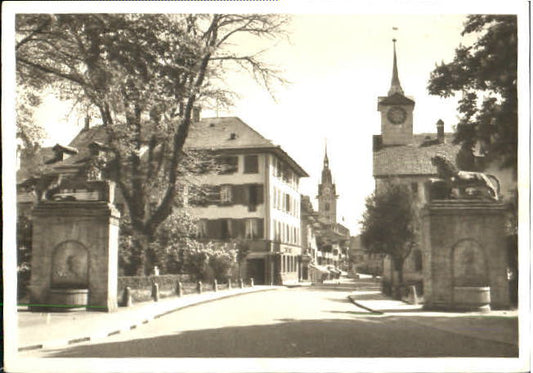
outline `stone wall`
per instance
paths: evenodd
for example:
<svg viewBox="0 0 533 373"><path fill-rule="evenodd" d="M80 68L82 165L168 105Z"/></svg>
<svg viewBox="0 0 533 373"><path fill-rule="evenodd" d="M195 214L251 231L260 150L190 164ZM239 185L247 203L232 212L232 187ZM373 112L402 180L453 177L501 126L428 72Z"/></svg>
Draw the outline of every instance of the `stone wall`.
<svg viewBox="0 0 533 373"><path fill-rule="evenodd" d="M454 299L454 287L477 287L490 286L491 308L509 308L509 299L507 277L507 263L504 227L504 205L490 201L468 200L445 200L429 203L423 213L423 263L425 308L457 308Z"/></svg>

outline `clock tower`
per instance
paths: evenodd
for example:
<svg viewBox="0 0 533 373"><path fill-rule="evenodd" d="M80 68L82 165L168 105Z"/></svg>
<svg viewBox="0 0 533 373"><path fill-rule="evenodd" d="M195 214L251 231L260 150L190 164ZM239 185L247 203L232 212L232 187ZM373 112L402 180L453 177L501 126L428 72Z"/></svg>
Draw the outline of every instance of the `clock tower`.
<svg viewBox="0 0 533 373"><path fill-rule="evenodd" d="M393 39L393 67L391 85L387 96L382 97L378 97L378 110L381 115L381 124L382 146L399 145L406 145L412 142L413 138L413 112L415 104L414 100L405 96L399 80L397 64L396 47L396 39Z"/></svg>
<svg viewBox="0 0 533 373"><path fill-rule="evenodd" d="M327 154L327 146L326 144L321 182L318 187L318 212L321 219L331 224L336 224L336 204L338 196L336 194L336 188L333 182L331 172L329 168L329 160Z"/></svg>

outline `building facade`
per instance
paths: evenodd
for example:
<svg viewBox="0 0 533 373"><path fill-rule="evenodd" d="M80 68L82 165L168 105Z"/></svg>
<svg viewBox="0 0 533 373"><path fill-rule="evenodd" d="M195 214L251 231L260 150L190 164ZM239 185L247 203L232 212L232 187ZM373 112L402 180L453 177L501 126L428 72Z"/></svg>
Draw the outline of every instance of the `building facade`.
<svg viewBox="0 0 533 373"><path fill-rule="evenodd" d="M301 218L299 184L300 178L309 176L288 154L255 131L236 116L223 118L204 118L193 124L186 145L186 150L206 150L212 152L223 167L220 171L198 176L198 186L203 192L204 198L189 201L192 214L199 219L198 233L200 239L218 242L242 242L248 250L245 261L241 267L241 276L254 279L255 284L285 284L297 282L301 276L301 257L302 253L301 230Z"/></svg>

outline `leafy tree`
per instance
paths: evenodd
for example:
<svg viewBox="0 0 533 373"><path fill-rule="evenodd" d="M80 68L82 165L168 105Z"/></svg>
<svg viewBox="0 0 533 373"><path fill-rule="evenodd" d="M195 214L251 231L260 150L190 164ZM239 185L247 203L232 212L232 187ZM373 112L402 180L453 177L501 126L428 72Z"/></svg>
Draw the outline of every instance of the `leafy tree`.
<svg viewBox="0 0 533 373"><path fill-rule="evenodd" d="M100 118L108 138L105 149L107 157L108 177L115 181L128 210L132 234L131 244L137 252L142 253L142 267L146 273L154 266L149 255L145 255L150 242L154 241L157 229L173 211L180 182L183 176L179 169L185 158L183 147L193 120L193 111L199 104L208 105L214 101L219 105L231 103L232 92L223 88L223 72L232 64L249 70L257 80L270 90L276 81L282 81L275 70L262 62L260 53L248 53L230 43L234 39L245 36L272 38L282 36L286 18L278 15L201 14L172 15L154 14L19 14L16 18L16 56L17 78L25 86L37 90L52 88L59 92L62 98L76 102Z"/></svg>
<svg viewBox="0 0 533 373"><path fill-rule="evenodd" d="M386 254L390 256L394 269L397 273L399 284L395 284L397 288L403 284L403 265L406 259L416 245L418 232L418 217L416 203L409 188L402 184L390 183L383 192L369 196L366 201L366 210L363 215L361 235L361 243L369 252Z"/></svg>
<svg viewBox="0 0 533 373"><path fill-rule="evenodd" d="M20 214L17 218L17 266L18 284L17 288L19 297L24 296L27 291L27 286L29 285L31 273L31 258L32 236L32 222L29 217Z"/></svg>
<svg viewBox="0 0 533 373"><path fill-rule="evenodd" d="M213 275L218 282L225 282L231 275L232 269L236 263L236 251L230 248L225 247L221 247L211 253L209 260L209 265L213 271Z"/></svg>
<svg viewBox="0 0 533 373"><path fill-rule="evenodd" d="M16 113L17 111L16 122L17 128L16 133L16 137L20 139L19 150L25 149L27 151L32 152L36 149L36 144L40 144L46 134L44 129L35 123L33 109L41 104L41 99L38 94L28 89L23 89L20 81L17 87L16 104Z"/></svg>
<svg viewBox="0 0 533 373"><path fill-rule="evenodd" d="M477 40L470 46L461 45L457 48L452 62L438 64L430 76L428 88L430 94L446 97L461 93L458 109L460 116L454 142L463 146L459 166L464 169L472 169L472 147L480 143L488 162L496 162L502 167L513 169L516 178L517 162L517 19L515 15L470 15L465 23L461 36L478 36Z"/></svg>

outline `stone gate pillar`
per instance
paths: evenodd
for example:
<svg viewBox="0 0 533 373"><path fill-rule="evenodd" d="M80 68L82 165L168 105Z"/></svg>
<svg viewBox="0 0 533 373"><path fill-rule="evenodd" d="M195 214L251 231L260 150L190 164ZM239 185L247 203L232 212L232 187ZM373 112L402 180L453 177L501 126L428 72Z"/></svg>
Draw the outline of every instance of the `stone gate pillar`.
<svg viewBox="0 0 533 373"><path fill-rule="evenodd" d="M490 308L508 308L510 304L507 279L507 266L506 245L504 229L505 209L503 204L492 201L464 199L466 200L435 200L428 203L424 209L422 217L423 231L423 264L425 308L432 309L479 310Z"/></svg>
<svg viewBox="0 0 533 373"><path fill-rule="evenodd" d="M108 200L86 200L82 201L45 201L38 204L33 211L32 269L30 287L30 309L35 310L50 309L54 310L82 308L111 312L117 310L117 280L118 258L119 220L120 214Z"/></svg>

